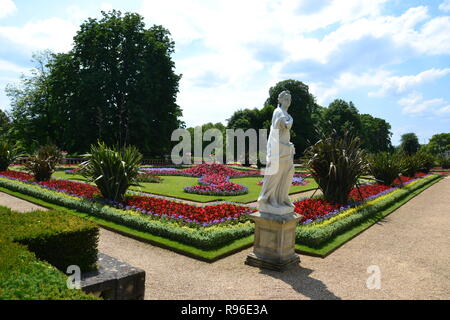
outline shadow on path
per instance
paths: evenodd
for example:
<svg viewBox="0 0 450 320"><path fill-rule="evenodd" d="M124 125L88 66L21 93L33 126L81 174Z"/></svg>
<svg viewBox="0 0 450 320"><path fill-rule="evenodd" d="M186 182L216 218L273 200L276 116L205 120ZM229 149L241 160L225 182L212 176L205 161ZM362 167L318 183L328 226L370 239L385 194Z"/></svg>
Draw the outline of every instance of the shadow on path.
<svg viewBox="0 0 450 320"><path fill-rule="evenodd" d="M303 295L313 300L341 300L341 298L336 296L332 292L328 290L327 286L321 281L310 277L310 274L314 271L307 268L303 268L300 266L296 266L284 272L280 272L263 269L259 269L261 273L283 281L288 284L291 285L294 290Z"/></svg>

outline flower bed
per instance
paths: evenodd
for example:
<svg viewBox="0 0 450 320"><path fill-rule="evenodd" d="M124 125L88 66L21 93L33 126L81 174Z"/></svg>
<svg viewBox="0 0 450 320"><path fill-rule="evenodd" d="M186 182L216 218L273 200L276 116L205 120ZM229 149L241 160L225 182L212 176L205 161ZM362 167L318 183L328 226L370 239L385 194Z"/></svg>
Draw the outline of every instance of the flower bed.
<svg viewBox="0 0 450 320"><path fill-rule="evenodd" d="M125 201L125 209L132 209L140 212L145 215L152 215L164 218L180 220L185 222L198 224L204 226L208 226L226 221L237 220L257 210L248 207L229 204L224 204L205 206L196 206L183 203L150 197L136 196L131 197L127 197Z"/></svg>
<svg viewBox="0 0 450 320"><path fill-rule="evenodd" d="M124 203L116 203L98 198L96 188L90 185L66 180L53 180L43 183L32 182L32 176L19 172L0 172L0 186L27 195L102 219L156 236L177 241L198 248L208 250L222 246L232 241L246 237L252 234L254 230L253 224L248 218L248 214L257 210L247 206L229 203L223 203L216 205L197 206L155 197L128 194ZM343 206L316 199L303 200L295 203L296 211L304 216L297 230L296 242L313 247L317 247L341 233L387 207L391 206L411 193L439 177L438 175L423 175L418 177L405 179L402 187L390 187L375 185L361 186L361 194L353 189L351 195L357 201L350 205ZM210 183L215 178L207 176L201 181ZM359 201L362 195L366 202Z"/></svg>
<svg viewBox="0 0 450 320"><path fill-rule="evenodd" d="M414 177L401 177L397 180L396 187L374 184L361 186L358 188L353 188L348 196L351 199L350 204L346 205L326 201L320 198L310 199L305 199L294 203L296 213L302 215L301 224L308 224L319 220L323 220L340 212L359 205L364 201L370 200L380 196L384 195L393 191L397 188L403 185L424 177L428 175L419 173Z"/></svg>
<svg viewBox="0 0 450 320"><path fill-rule="evenodd" d="M167 218L171 218L190 223L195 223L205 226L237 219L256 210L243 206L239 206L232 204L226 204L206 206L196 206L174 201L166 200L155 197L145 196L128 196L123 203L117 203L100 199L98 201L109 204L116 207L128 210L132 209L146 215L150 215ZM46 189L89 200L94 201L99 197L100 193L97 187L84 183L61 179L54 179L42 182L32 182L32 176L30 175L12 171L0 172L0 176L10 178L27 183L36 185Z"/></svg>
<svg viewBox="0 0 450 320"><path fill-rule="evenodd" d="M221 174L216 173L203 176L199 179L199 185L185 187L184 192L204 195L229 196L233 196L247 194L248 192L248 188L242 185L233 183L229 181L230 178Z"/></svg>

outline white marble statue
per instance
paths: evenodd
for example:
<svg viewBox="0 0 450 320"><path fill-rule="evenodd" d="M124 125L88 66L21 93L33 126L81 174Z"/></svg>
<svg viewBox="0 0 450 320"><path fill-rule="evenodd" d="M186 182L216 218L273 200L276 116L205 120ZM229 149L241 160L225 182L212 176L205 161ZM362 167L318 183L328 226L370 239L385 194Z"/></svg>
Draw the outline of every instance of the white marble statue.
<svg viewBox="0 0 450 320"><path fill-rule="evenodd" d="M294 172L293 157L295 153L294 145L290 141L290 130L293 124L293 119L287 112L291 102L291 95L289 91L284 91L279 94L278 99L279 104L273 114L272 123L267 145L267 164L261 193L258 199L258 203L259 211L263 213L281 214L285 214L294 212L294 206L289 197L289 190L292 184Z"/></svg>

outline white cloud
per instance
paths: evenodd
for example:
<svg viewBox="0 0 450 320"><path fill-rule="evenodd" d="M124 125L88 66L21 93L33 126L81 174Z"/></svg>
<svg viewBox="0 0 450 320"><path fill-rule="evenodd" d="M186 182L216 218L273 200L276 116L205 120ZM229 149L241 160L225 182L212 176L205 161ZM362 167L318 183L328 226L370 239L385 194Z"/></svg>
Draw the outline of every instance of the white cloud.
<svg viewBox="0 0 450 320"><path fill-rule="evenodd" d="M440 98L436 99L425 100L421 93L414 92L406 97L399 100L398 103L403 107L402 110L403 113L412 115L424 113L425 111L430 112L436 112L436 108L445 104L445 100Z"/></svg>
<svg viewBox="0 0 450 320"><path fill-rule="evenodd" d="M100 5L100 10L107 12L111 11L113 9L113 5L109 3L105 2L102 2Z"/></svg>
<svg viewBox="0 0 450 320"><path fill-rule="evenodd" d="M445 0L439 5L439 9L445 12L446 12L450 11L450 0Z"/></svg>
<svg viewBox="0 0 450 320"><path fill-rule="evenodd" d="M384 96L390 94L399 94L404 93L409 90L417 87L422 84L445 76L450 73L450 68L440 69L436 69L434 68L429 70L423 71L416 75L404 76L394 76L381 79L378 85L381 85L381 88L377 91L373 92L369 92L369 96Z"/></svg>
<svg viewBox="0 0 450 320"><path fill-rule="evenodd" d="M62 52L70 50L72 45L72 39L76 32L78 26L66 20L57 17L39 21L32 23L28 23L21 27L0 27L0 37L3 37L15 43L17 43L23 46L25 50L42 50L49 49L56 52Z"/></svg>
<svg viewBox="0 0 450 320"><path fill-rule="evenodd" d="M9 72L21 74L21 73L25 73L29 70L27 69L10 62L2 60L0 60L0 71L5 72Z"/></svg>
<svg viewBox="0 0 450 320"><path fill-rule="evenodd" d="M450 105L448 105L446 106L441 108L436 111L436 114L439 115L450 115Z"/></svg>
<svg viewBox="0 0 450 320"><path fill-rule="evenodd" d="M17 10L17 8L15 4L12 0L0 0L0 19L8 16L16 12Z"/></svg>

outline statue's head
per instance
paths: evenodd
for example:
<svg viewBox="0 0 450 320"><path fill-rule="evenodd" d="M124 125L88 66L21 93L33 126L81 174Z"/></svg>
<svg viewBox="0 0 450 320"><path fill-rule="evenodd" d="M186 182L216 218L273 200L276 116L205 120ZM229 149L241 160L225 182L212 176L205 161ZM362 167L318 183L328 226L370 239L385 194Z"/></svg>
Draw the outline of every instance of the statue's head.
<svg viewBox="0 0 450 320"><path fill-rule="evenodd" d="M287 90L285 90L280 93L278 97L278 102L281 106L282 107L286 109L290 106L291 102L291 95L289 91Z"/></svg>

